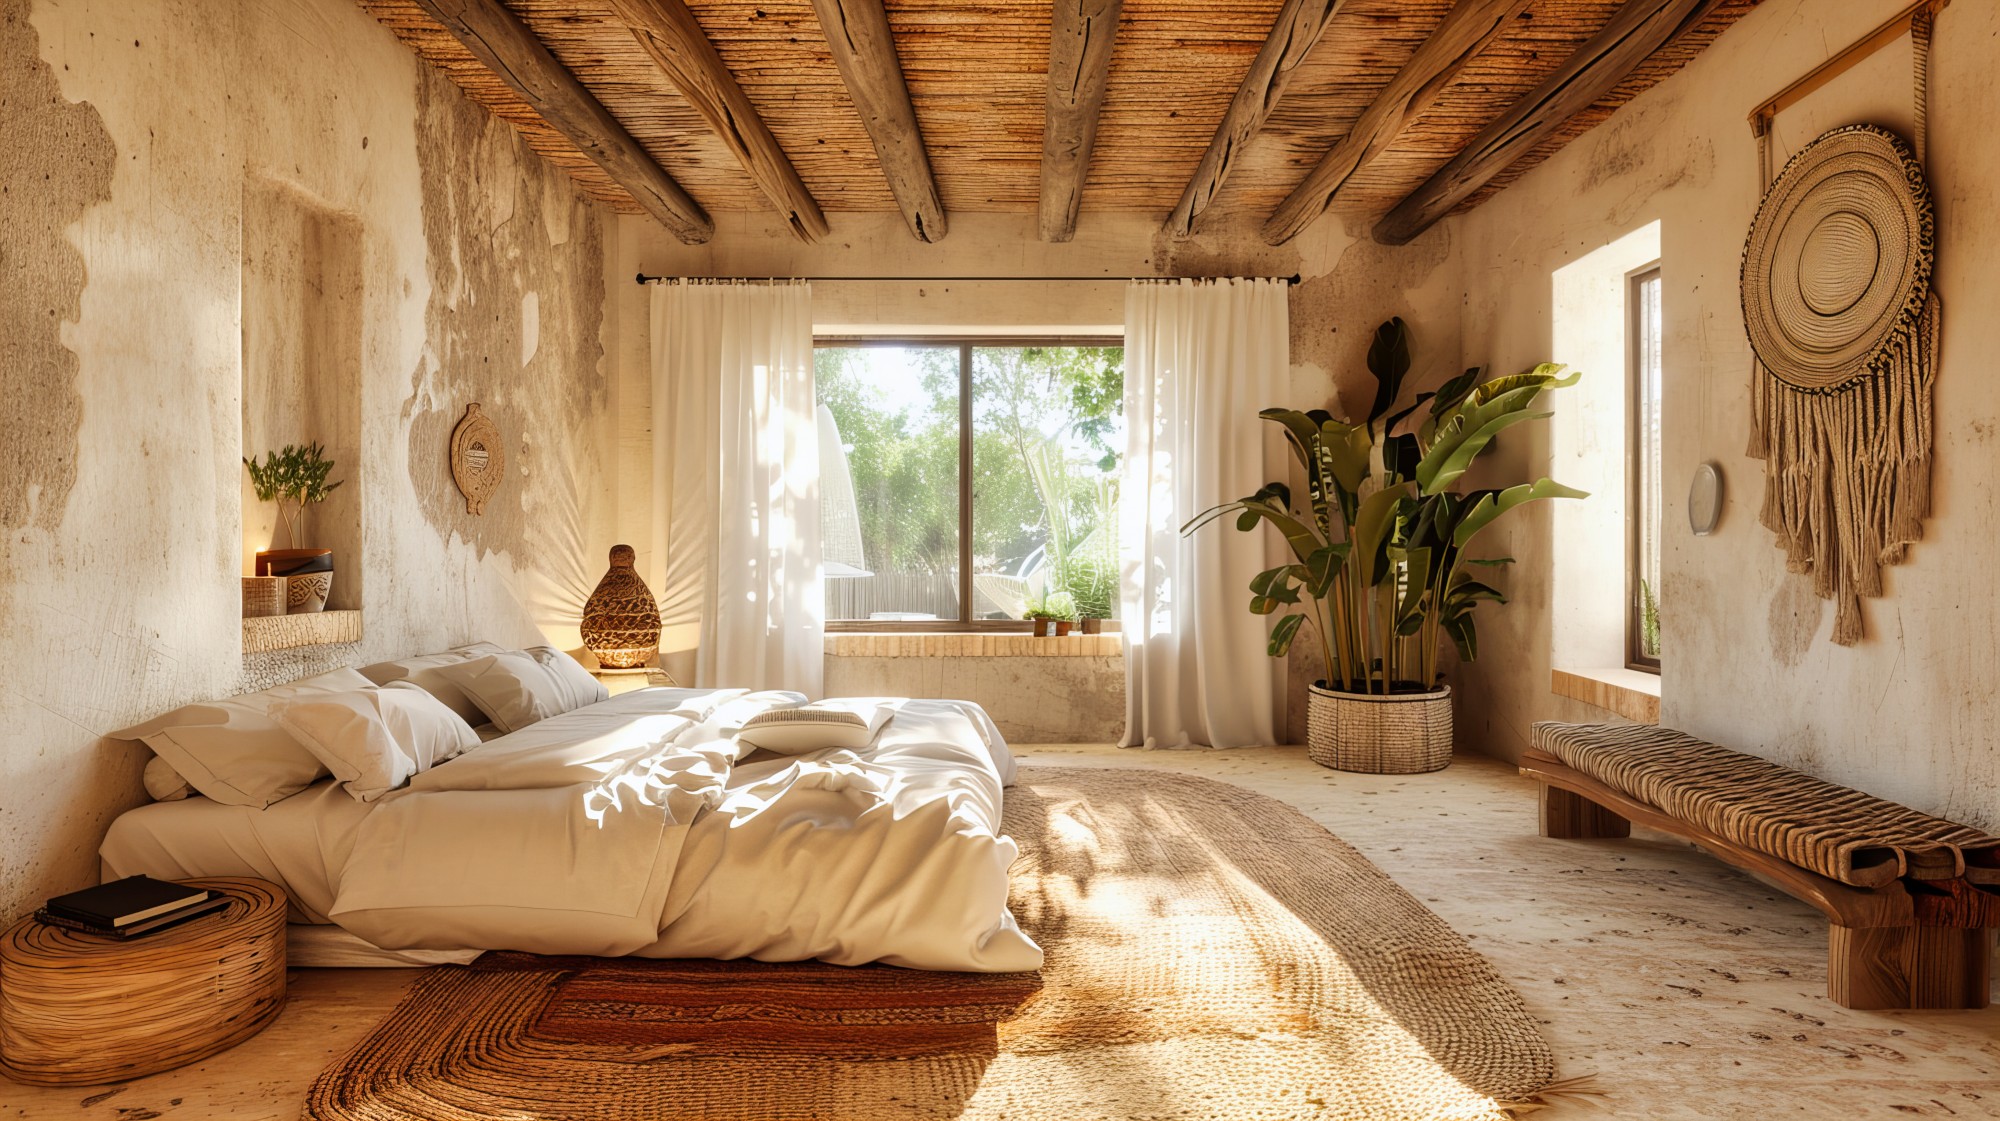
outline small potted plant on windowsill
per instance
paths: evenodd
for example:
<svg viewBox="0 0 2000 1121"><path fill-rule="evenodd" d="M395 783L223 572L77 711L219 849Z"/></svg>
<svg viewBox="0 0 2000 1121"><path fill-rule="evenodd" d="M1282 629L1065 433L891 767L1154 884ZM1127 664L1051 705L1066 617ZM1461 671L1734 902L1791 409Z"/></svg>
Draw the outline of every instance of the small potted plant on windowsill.
<svg viewBox="0 0 2000 1121"><path fill-rule="evenodd" d="M1544 363L1522 374L1484 381L1475 367L1396 411L1402 382L1411 365L1406 327L1396 318L1378 328L1366 361L1378 384L1375 399L1363 423L1342 422L1323 410L1264 409L1259 416L1282 426L1306 484L1306 502L1295 508L1289 485L1272 481L1253 495L1206 510L1182 528L1189 533L1228 513L1246 533L1267 522L1282 534L1295 559L1257 575L1250 583L1252 613L1281 616L1271 632L1268 654L1284 658L1303 626L1312 629L1328 676L1309 688L1308 756L1325 767L1373 773L1417 773L1446 767L1452 750L1451 694L1438 665L1447 637L1468 663L1477 653L1473 614L1480 601L1506 602L1500 591L1475 578L1469 566L1504 565L1512 558L1475 558L1467 552L1478 532L1508 511L1531 500L1586 497L1547 478L1510 487L1459 491L1455 485L1498 432L1551 414L1532 410L1543 392L1575 383L1560 364ZM1408 431L1396 429L1421 412Z"/></svg>
<svg viewBox="0 0 2000 1121"><path fill-rule="evenodd" d="M1077 614L1075 597L1067 591L1058 591L1049 594L1044 601L1044 608L1055 625L1055 634L1061 636L1069 634L1075 622Z"/></svg>
<svg viewBox="0 0 2000 1121"><path fill-rule="evenodd" d="M332 549L300 547L307 508L322 502L345 481L328 481L334 465L318 443L305 446L289 445L265 455L262 464L255 457L243 459L259 501L275 502L286 533L287 548L258 551L256 558L256 577L285 579L285 613L308 613L324 610L331 588L333 573Z"/></svg>

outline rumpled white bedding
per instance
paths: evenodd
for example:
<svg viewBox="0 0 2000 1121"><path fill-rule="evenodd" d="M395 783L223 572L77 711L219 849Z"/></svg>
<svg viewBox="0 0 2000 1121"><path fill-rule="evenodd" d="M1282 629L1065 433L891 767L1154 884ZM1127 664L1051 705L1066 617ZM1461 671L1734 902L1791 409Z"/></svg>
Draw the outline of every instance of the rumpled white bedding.
<svg viewBox="0 0 2000 1121"><path fill-rule="evenodd" d="M326 783L257 812L196 799L135 809L115 823L101 851L107 875L257 875L287 886L301 919L337 924L375 946L396 950L518 949L537 953L881 962L929 969L1015 972L1039 967L1042 954L1006 909L1007 871L1018 850L999 830L1002 787L1013 780L1013 757L981 708L965 702L883 699L897 713L870 748L786 757L762 756L732 737L737 726L760 710L801 700L798 695L648 688L545 720L421 774L406 788L366 806ZM197 817L220 829L186 828Z"/></svg>

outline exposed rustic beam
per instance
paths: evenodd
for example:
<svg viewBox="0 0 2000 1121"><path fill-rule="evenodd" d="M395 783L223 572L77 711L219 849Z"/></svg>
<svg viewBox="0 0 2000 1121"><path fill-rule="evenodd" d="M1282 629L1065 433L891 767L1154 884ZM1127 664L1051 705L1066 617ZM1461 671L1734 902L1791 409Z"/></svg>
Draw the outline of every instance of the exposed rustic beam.
<svg viewBox="0 0 2000 1121"><path fill-rule="evenodd" d="M921 241L937 242L947 234L945 215L883 6L882 0L811 0L838 69L871 138L884 175L913 234Z"/></svg>
<svg viewBox="0 0 2000 1121"><path fill-rule="evenodd" d="M1351 132L1336 146L1276 210L1262 229L1265 239L1273 245L1288 241L1322 215L1355 172L1382 153L1431 105L1457 72L1527 6L1528 0L1461 0L1364 113Z"/></svg>
<svg viewBox="0 0 2000 1121"><path fill-rule="evenodd" d="M1074 235L1082 192L1099 123L1122 0L1054 0L1041 174L1040 235L1045 242L1068 242Z"/></svg>
<svg viewBox="0 0 2000 1121"><path fill-rule="evenodd" d="M1383 217L1373 229L1374 240L1387 245L1406 245L1576 115L1600 100L1661 47L1704 21L1723 0L1629 0L1597 35L1577 49L1560 68L1481 131L1457 155Z"/></svg>
<svg viewBox="0 0 2000 1121"><path fill-rule="evenodd" d="M1281 101L1295 71L1347 0L1286 0L1266 41L1248 70L1215 134L1164 228L1174 237L1189 237L1197 222L1219 192L1236 159Z"/></svg>
<svg viewBox="0 0 2000 1121"><path fill-rule="evenodd" d="M614 11L673 84L731 151L796 236L809 244L829 233L826 219L796 169L727 67L684 0L609 0Z"/></svg>
<svg viewBox="0 0 2000 1121"><path fill-rule="evenodd" d="M536 35L499 0L415 0L418 4L542 117L602 169L643 208L685 243L705 242L713 233L713 221L696 201L668 174L602 104L552 55Z"/></svg>

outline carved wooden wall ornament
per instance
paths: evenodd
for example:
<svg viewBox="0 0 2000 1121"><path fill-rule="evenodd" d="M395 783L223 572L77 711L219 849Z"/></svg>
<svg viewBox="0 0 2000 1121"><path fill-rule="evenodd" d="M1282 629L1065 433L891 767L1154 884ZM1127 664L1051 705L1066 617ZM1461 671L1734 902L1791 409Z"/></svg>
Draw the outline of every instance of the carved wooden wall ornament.
<svg viewBox="0 0 2000 1121"><path fill-rule="evenodd" d="M471 403L452 432L450 452L451 471L455 484L466 500L468 514L482 515L485 502L498 488L504 477L506 459L500 432L478 403Z"/></svg>

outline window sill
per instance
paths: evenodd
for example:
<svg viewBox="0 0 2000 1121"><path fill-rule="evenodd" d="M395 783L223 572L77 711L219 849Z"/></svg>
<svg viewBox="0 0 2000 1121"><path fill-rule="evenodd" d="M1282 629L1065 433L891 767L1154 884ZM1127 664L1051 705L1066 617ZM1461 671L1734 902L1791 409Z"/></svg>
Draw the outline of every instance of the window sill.
<svg viewBox="0 0 2000 1121"><path fill-rule="evenodd" d="M1046 637L1017 633L960 633L940 632L918 633L873 632L826 634L824 641L824 654L836 657L918 658L959 657L1058 657L1123 656L1123 636L1116 633Z"/></svg>
<svg viewBox="0 0 2000 1121"><path fill-rule="evenodd" d="M243 618L242 623L242 648L244 655L303 647L359 642L363 636L362 612L358 610L330 610L303 614Z"/></svg>
<svg viewBox="0 0 2000 1121"><path fill-rule="evenodd" d="M1626 668L1589 668L1571 670L1553 669L1551 688L1555 694L1610 711L1636 723L1658 725L1660 718L1660 676Z"/></svg>

